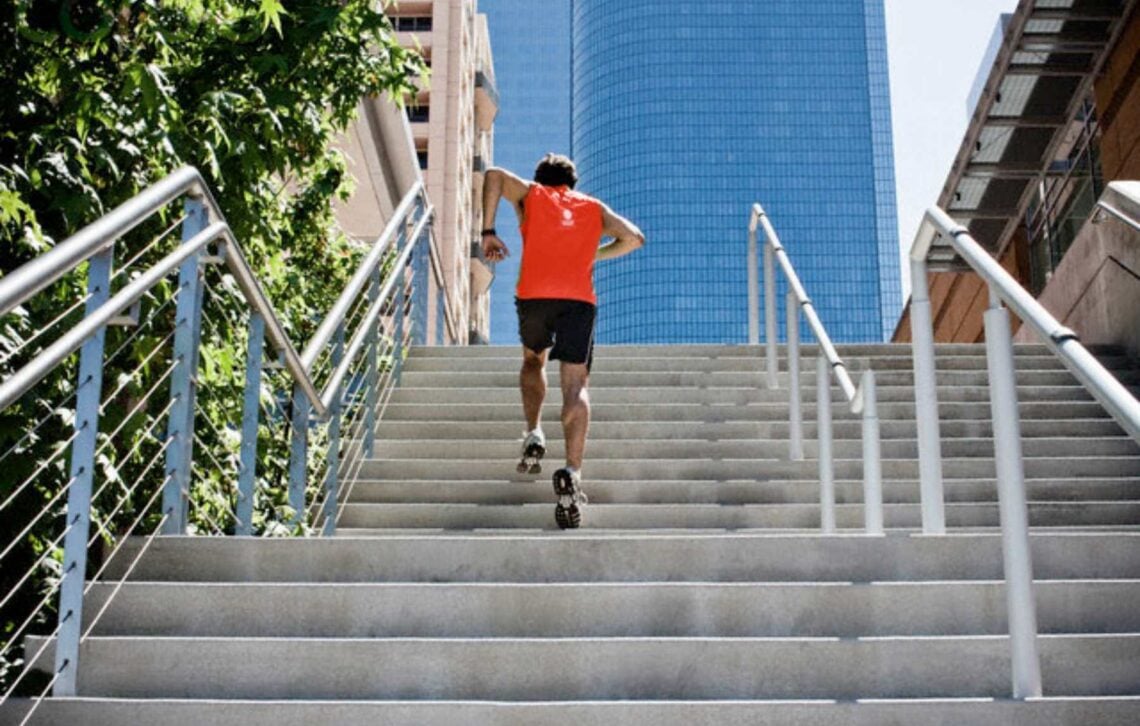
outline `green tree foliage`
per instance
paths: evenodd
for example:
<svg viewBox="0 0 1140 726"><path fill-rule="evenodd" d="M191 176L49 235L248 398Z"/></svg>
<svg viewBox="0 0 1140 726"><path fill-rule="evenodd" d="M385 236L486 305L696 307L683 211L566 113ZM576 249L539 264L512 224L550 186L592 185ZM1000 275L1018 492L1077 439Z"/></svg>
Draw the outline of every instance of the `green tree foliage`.
<svg viewBox="0 0 1140 726"><path fill-rule="evenodd" d="M400 48L376 0L8 0L0 8L0 219L0 271L5 275L185 163L202 172L293 340L303 342L342 288L360 254L335 228L331 204L351 192L344 161L333 145L364 97L385 94L402 100L425 69L417 53ZM1 463L0 502L28 476L42 469L30 494L0 513L0 548L67 483L67 456L54 456L70 437L76 372L73 360L39 384L33 394L0 413L0 454L16 445L17 453ZM108 362L103 393L117 393L105 409L101 432L121 426L121 437L101 450L102 478L123 490L125 458L138 454L142 460L165 432L157 407L137 404L170 364L169 351L150 357L172 324L172 281L150 297L152 331L111 330L107 351L122 347L122 356ZM230 461L237 450L232 427L239 414L245 343L244 321L222 295L217 300L215 330L207 329L201 371L203 388L216 383L215 395L201 398L198 427L215 457ZM0 321L0 376L6 376L44 346L34 336L83 297L82 268ZM52 550L47 519L0 566L0 597L41 553ZM0 611L0 643L58 573L54 557L44 566L27 593ZM146 244L160 229L177 221L178 210L171 210L124 240L115 253L120 262L142 253L142 263L170 250L146 253ZM117 510L97 504L93 520L111 534L141 511L137 502ZM268 477L283 471L285 458L280 446L265 440L260 456ZM220 489L200 493L199 511L220 516ZM258 520L266 530L273 516L262 511ZM266 392L267 407L281 403ZM267 424L261 437L277 438ZM79 308L63 321L82 316ZM213 285L224 293L224 278Z"/></svg>

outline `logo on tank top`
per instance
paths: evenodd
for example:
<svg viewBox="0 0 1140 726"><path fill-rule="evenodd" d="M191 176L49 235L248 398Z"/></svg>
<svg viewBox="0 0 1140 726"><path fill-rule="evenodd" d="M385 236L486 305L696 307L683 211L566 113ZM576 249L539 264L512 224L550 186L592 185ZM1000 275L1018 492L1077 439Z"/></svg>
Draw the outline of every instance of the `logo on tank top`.
<svg viewBox="0 0 1140 726"><path fill-rule="evenodd" d="M562 211L562 227L567 228L574 226L574 219L573 212L567 208Z"/></svg>

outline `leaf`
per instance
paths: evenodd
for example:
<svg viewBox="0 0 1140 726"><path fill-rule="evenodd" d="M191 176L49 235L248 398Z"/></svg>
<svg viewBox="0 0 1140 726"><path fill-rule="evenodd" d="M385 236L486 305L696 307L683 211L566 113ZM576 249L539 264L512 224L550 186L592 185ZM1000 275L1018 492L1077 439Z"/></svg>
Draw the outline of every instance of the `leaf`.
<svg viewBox="0 0 1140 726"><path fill-rule="evenodd" d="M279 37L283 37L283 33L281 23L281 16L288 14L279 0L260 0L260 4L258 12L262 19L262 33L266 30L271 23L275 29Z"/></svg>

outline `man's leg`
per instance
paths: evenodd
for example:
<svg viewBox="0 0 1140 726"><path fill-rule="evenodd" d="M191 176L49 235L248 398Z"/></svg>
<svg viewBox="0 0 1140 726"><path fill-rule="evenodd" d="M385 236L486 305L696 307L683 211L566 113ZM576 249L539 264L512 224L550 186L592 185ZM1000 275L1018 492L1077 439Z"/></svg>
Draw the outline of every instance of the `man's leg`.
<svg viewBox="0 0 1140 726"><path fill-rule="evenodd" d="M524 411L528 432L538 429L541 416L541 411L547 388L547 380L545 366L548 350L537 353L524 346L523 351L523 361L519 379Z"/></svg>
<svg viewBox="0 0 1140 726"><path fill-rule="evenodd" d="M556 323L555 343L551 356L561 361L560 375L563 403L561 415L566 449L566 467L556 470L553 476L553 487L558 500L555 510L555 523L562 529L579 527L581 520L581 505L586 503L586 497L581 487L582 479L580 472L582 465L590 418L590 404L587 390L593 344L593 331L596 309L592 304L576 301L564 301Z"/></svg>
<svg viewBox="0 0 1140 726"><path fill-rule="evenodd" d="M563 403L561 416L564 432L567 466L577 470L581 470L590 419L590 405L588 391L589 370L586 364L561 363L560 374Z"/></svg>

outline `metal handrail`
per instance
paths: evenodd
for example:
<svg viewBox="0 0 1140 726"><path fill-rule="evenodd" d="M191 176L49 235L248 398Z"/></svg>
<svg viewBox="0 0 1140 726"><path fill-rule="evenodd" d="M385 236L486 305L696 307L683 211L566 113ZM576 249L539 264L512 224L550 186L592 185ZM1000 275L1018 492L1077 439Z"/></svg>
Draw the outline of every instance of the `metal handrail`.
<svg viewBox="0 0 1140 726"><path fill-rule="evenodd" d="M317 414L323 418L329 413L320 403L321 396L286 333L276 313L248 264L234 235L197 169L187 166L179 169L46 252L0 279L0 314L7 313L71 271L75 266L114 244L118 239L174 200L184 195L199 199L206 205L210 218L218 220L193 238L197 250L214 240L223 237L226 246L225 263L233 274L248 304L265 319L267 334L276 349L283 355L285 367L311 400L318 402ZM30 361L0 386L0 411L19 398L65 357L79 347L100 325L80 326ZM100 309L99 318L118 315L146 292L154 282L149 275L133 282ZM159 280L189 256L187 242L156 265L162 270Z"/></svg>
<svg viewBox="0 0 1140 726"><path fill-rule="evenodd" d="M750 214L748 255L749 289L749 336L751 344L759 344L758 231L762 230L765 236L764 257L764 276L767 383L770 390L778 388L778 356L776 314L776 267L784 273L788 287L786 301L789 386L789 459L803 460L803 422L800 394L800 350L799 317L801 311L818 343L822 356L817 358L817 392L818 456L821 487L821 525L824 532L834 532L836 528L830 382L834 376L852 412L862 417L864 488L864 529L869 534L880 535L884 533L881 470L881 440L874 371L865 370L858 387L853 382L845 363L835 347L766 212L759 203L753 203Z"/></svg>
<svg viewBox="0 0 1140 726"><path fill-rule="evenodd" d="M155 212L184 194L195 196L208 195L203 179L195 168L186 166L177 170L46 252L0 279L0 315L5 315L41 290L59 279L81 262L85 261L139 224Z"/></svg>
<svg viewBox="0 0 1140 726"><path fill-rule="evenodd" d="M369 283L385 256L396 241L399 228L412 208L420 199L423 188L421 181L416 181L397 207L388 222L338 299L326 315L301 354L301 359L307 370L311 370L318 356L332 338L338 325L343 321L353 303Z"/></svg>
<svg viewBox="0 0 1140 726"><path fill-rule="evenodd" d="M331 408L333 399L338 395L341 385L366 341L369 329L376 323L384 307L395 292L401 280L398 276L392 276L382 288L360 322L343 355L343 360L335 368L326 385L321 402L324 408ZM411 235L411 239L418 239L433 215L433 210L430 206L421 217ZM398 269L403 268L407 263L415 247L409 244L401 252L394 265ZM357 294L364 290L362 285ZM334 332L337 326L333 326Z"/></svg>
<svg viewBox="0 0 1140 726"><path fill-rule="evenodd" d="M843 361L821 321L780 240L765 211L759 203L755 203L752 208L751 218L749 223L750 243L754 244L758 226L763 229L767 243L785 276L789 287L809 324L825 357L834 370L838 382L852 408L852 413L860 413L862 409L861 399ZM769 346L775 345L775 337L769 334L768 339ZM771 293L773 302L776 289L772 286L765 291ZM770 373L776 357L772 356L769 363ZM774 312L774 304L770 307Z"/></svg>
<svg viewBox="0 0 1140 726"><path fill-rule="evenodd" d="M159 345L172 342L171 368L166 374L171 401L163 411L168 429L161 449L147 469L165 455L165 477L150 501L162 495L161 527L154 534L180 534L185 532L194 440L195 399L203 316L204 263L224 264L249 312L236 523L236 534L251 534L264 343L266 337L277 351L293 387L289 472L289 501L297 523L323 503L323 533L331 534L336 524L342 419L347 422L352 464L372 455L379 390L397 385L407 346L425 341L427 322L415 318L425 314L432 265L438 282L443 278L432 231L433 213L421 182L414 183L306 347L304 355L298 354L198 170L184 166L33 260L0 279L0 312L7 313L88 261L86 315L0 384L0 412L12 404L80 348L79 381L95 384L78 386L71 456L64 575L61 581L56 676L49 686L59 695L74 695L76 685L91 504L99 426L105 331L163 280L178 272L174 329ZM111 295L113 251L118 239L177 199L186 196L181 244ZM327 470L312 508L306 507L310 462L308 447L312 420L328 421ZM316 384L318 360L328 347L331 371L322 389ZM438 284L439 305L455 338L451 301ZM349 313L364 293L369 304L361 317ZM378 360L390 356L390 375L380 376ZM386 279L380 273L391 255L396 257ZM353 413L347 418L342 411L344 400L352 400ZM381 329L391 329L391 338L380 344ZM360 376L360 385L345 386L349 376ZM382 325L384 311L392 317Z"/></svg>
<svg viewBox="0 0 1140 726"><path fill-rule="evenodd" d="M331 383L318 390L313 378L314 362L393 244L401 222L423 195L422 183L418 182L409 190L345 289L300 356L286 334L278 316L258 282L221 211L197 169L187 166L179 169L45 253L0 279L0 315L8 312L65 275L77 265L109 246L150 216L183 194L203 199L214 223L155 265L146 276L135 280L101 308L98 316L89 318L0 384L0 411L15 401L105 323L128 308L145 293L154 282L172 272L189 255L219 237L225 240L223 259L252 309L264 318L268 338L283 357L285 367L311 403L319 419L326 420L329 414L327 402L334 395L335 387Z"/></svg>
<svg viewBox="0 0 1140 726"><path fill-rule="evenodd" d="M924 532L944 532L941 462L932 315L926 259L935 238L944 237L959 256L988 284L989 307L984 315L985 335L993 430L995 467L997 476L1011 654L1013 697L1019 699L1041 697L1042 687L1029 534L1015 365L1009 311L1013 310L1027 327L1033 330L1090 393L1134 439L1140 442L1140 403L1078 340L1076 334L1055 318L960 225L943 210L935 206L926 213L910 252L912 275L911 327L915 366L916 417L919 423L919 450ZM1140 215L1140 184L1113 182L1097 206L1114 215Z"/></svg>
<svg viewBox="0 0 1140 726"><path fill-rule="evenodd" d="M133 280L115 295L0 384L0 412L16 401L66 358L80 348L86 340L145 295L157 282L179 268L186 259L200 251L222 234L225 227L224 223L214 223L159 261L144 274ZM0 289L7 279L0 280Z"/></svg>
<svg viewBox="0 0 1140 726"><path fill-rule="evenodd" d="M971 236L966 228L955 221L944 211L936 207L927 211L920 234L911 253L912 261L917 256L925 256L936 235L944 235L958 254L989 286L992 292L1030 328L1037 333L1045 344L1077 379L1133 438L1140 443L1140 401L1080 343L1076 333L1062 324L1011 275Z"/></svg>

